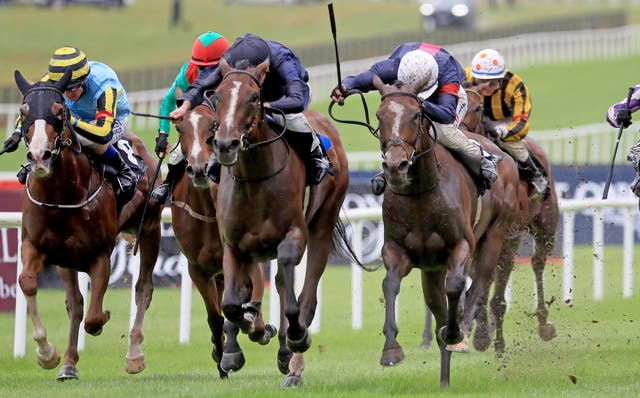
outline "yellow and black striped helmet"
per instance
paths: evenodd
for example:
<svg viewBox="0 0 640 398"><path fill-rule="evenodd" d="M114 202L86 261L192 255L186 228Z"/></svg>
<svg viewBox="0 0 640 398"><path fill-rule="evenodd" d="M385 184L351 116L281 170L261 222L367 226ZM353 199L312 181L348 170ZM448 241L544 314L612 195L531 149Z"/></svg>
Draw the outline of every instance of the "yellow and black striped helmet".
<svg viewBox="0 0 640 398"><path fill-rule="evenodd" d="M73 88L81 84L85 79L89 73L90 69L87 59L84 53L78 49L73 47L63 47L56 50L53 54L50 60L48 70L48 76L50 81L55 82L59 81L67 70L68 69L72 69L72 74L71 79L67 87L69 88Z"/></svg>

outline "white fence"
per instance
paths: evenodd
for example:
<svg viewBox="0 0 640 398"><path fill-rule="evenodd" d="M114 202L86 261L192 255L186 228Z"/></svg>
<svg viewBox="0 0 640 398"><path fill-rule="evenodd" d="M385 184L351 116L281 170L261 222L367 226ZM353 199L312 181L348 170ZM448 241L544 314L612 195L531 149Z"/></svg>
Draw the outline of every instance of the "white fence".
<svg viewBox="0 0 640 398"><path fill-rule="evenodd" d="M569 303L573 300L574 216L577 211L593 210L593 298L600 301L604 295L604 212L613 209L619 209L624 212L623 239L623 287L622 296L627 299L633 295L633 273L634 229L632 213L636 211L638 203L637 199L628 198L603 201L599 199L579 200L561 200L559 204L563 217L562 237L563 269L563 302ZM362 228L364 222L372 220L381 221L381 209L377 207L343 210L343 219L352 223L353 231L351 243L358 257L362 258ZM186 261L182 261L182 270L179 343L189 343L191 303L193 291L192 283L187 270ZM26 338L26 300L21 290L16 288L16 306L14 336L14 357L21 357L25 356ZM362 269L356 264L352 264L352 295L351 299L352 311L352 329L362 329ZM21 212L0 212L0 226L21 226ZM278 296L273 287L270 291L270 323L279 324ZM318 307L314 321L310 328L312 332L320 331L321 283L318 294ZM135 317L134 290L136 273L133 269L130 327ZM85 273L80 273L82 278L83 293L85 297L88 280ZM80 327L79 350L84 348L84 329ZM170 210L166 208L162 216L165 221L170 221ZM272 265L271 285L274 286L275 267ZM18 276L23 266L18 255ZM304 267L297 267L299 272L304 272Z"/></svg>

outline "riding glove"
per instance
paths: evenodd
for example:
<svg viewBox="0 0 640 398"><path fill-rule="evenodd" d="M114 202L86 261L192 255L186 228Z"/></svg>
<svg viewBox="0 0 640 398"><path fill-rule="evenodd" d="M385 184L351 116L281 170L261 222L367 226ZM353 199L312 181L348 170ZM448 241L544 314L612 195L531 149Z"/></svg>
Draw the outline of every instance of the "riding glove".
<svg viewBox="0 0 640 398"><path fill-rule="evenodd" d="M508 127L499 125L495 127L495 132L496 136L502 140L504 140L507 136L509 133Z"/></svg>
<svg viewBox="0 0 640 398"><path fill-rule="evenodd" d="M167 134L163 131L159 131L158 138L157 136L156 141L155 152L158 157L160 157L160 154L166 154L166 152L168 145L168 141Z"/></svg>
<svg viewBox="0 0 640 398"><path fill-rule="evenodd" d="M18 149L22 136L20 132L14 132L8 139L4 141L4 146L3 150L6 152L13 152Z"/></svg>
<svg viewBox="0 0 640 398"><path fill-rule="evenodd" d="M331 91L330 98L334 99L334 100L342 102L344 99L347 91L345 86L341 84L339 84Z"/></svg>
<svg viewBox="0 0 640 398"><path fill-rule="evenodd" d="M630 110L626 109L622 109L617 113L616 117L616 121L618 125L618 126L622 126L625 128L629 127L630 124L631 126L631 114Z"/></svg>

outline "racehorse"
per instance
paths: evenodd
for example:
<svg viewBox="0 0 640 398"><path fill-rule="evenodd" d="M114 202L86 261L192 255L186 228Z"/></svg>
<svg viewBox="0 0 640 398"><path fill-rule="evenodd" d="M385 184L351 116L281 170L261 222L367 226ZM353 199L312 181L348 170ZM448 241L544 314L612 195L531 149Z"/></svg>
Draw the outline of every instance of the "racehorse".
<svg viewBox="0 0 640 398"><path fill-rule="evenodd" d="M63 362L57 376L57 380L78 379L79 375L76 365L79 359L77 347L79 327L83 316L83 299L78 286L78 272L85 272L90 276L91 290L90 306L84 320L86 333L98 336L110 317L110 311L104 311L102 305L110 274L110 257L120 231L134 234L139 226L152 175L149 169L140 180L137 191L131 200L119 210L112 185L106 182L104 172L93 167L87 154L83 152L77 136L70 123L70 113L65 103L62 91L70 79L70 71L56 84L39 82L32 85L16 70L15 80L24 97L20 110L24 137L28 145L27 158L32 165L26 184L23 204L21 257L24 267L19 277L19 284L25 295L34 330L33 336L38 346L36 353L38 365L46 369L54 369L60 361L59 351L47 338L47 332L41 321L37 305L37 276L46 266L55 264L66 289L66 307L70 320L69 339ZM145 369L146 363L140 346L143 340L142 324L153 293L152 271L159 251L161 207L150 204L142 227L140 271L135 290L136 312L135 322L130 332L125 368L128 373L137 373ZM130 133L126 134L133 144L130 149L142 157L147 166L155 163L140 139Z"/></svg>
<svg viewBox="0 0 640 398"><path fill-rule="evenodd" d="M425 303L435 316L437 340L441 356L440 387L449 387L451 354L446 345L459 343L463 337L458 322L458 309L466 278L471 269L492 271L497 263L503 240L516 211L517 170L512 159L504 157L498 166L498 178L481 197L476 183L464 166L447 150L436 142L437 131L422 109L422 101L417 94L426 82L418 82L413 85L386 85L375 75L372 83L381 95L381 102L376 114L379 121L378 137L383 157L382 165L387 184L383 199L382 212L384 228L383 262L387 271L382 283L385 300L384 345L380 362L384 366L393 366L404 361L404 353L396 338L398 332L395 309L396 300L402 279L414 268L420 269ZM467 295L467 305L476 306L483 302L484 290L474 283ZM498 153L498 149L485 137L475 136L482 146Z"/></svg>
<svg viewBox="0 0 640 398"><path fill-rule="evenodd" d="M269 122L261 98L262 85L269 67L268 60L256 67L241 69L231 68L223 58L219 66L223 77L211 99L215 106L216 122L212 146L218 161L223 165L217 199L217 215L220 233L224 248L223 263L225 285L222 306L225 317L235 323L241 322L250 304L248 295L251 289L248 274L256 262L277 258L278 273L276 287L284 306L281 317L286 326L278 331L279 342L278 363L281 372L287 375L284 386L293 386L302 384L303 354L311 345L308 328L314 317L317 304L317 288L339 225L339 213L349 181L346 156L337 130L329 119L310 109L305 113L314 129L330 138L331 146L327 151L334 169L333 175L328 174L319 185L311 186L306 196L306 171L304 162L285 137L285 128L274 126ZM302 259L306 248L308 254L306 274L302 290L297 298L294 291L294 268ZM306 133L292 133L301 136Z"/></svg>
<svg viewBox="0 0 640 398"><path fill-rule="evenodd" d="M181 250L187 259L189 274L203 299L207 313L207 321L210 329L213 346L211 355L217 365L220 378L227 378L229 367L236 371L232 366L224 367L224 359L229 355L241 355L236 338L237 330L230 325L224 326L225 320L220 306L224 284L222 269L223 252L217 224L214 198L217 194L217 185L207 177L206 172L211 151L206 141L213 128L214 114L210 103L206 101L188 112L183 119L176 121L175 126L179 136L180 147L186 164L186 172L180 178L174 188L171 203L173 229ZM259 312L251 336L265 344L275 332L272 327L266 336L261 312ZM253 268L258 274L251 277L256 281L254 290L255 302L262 297L262 277L259 267ZM226 345L222 329L227 329L228 340ZM222 351L231 351L226 355Z"/></svg>
<svg viewBox="0 0 640 398"><path fill-rule="evenodd" d="M558 200L553 181L549 160L543 148L532 137L526 137L527 143L530 150L538 160L548 179L548 192L541 194L531 188L524 178L520 178L518 188L518 214L515 221L505 239L495 275L494 292L490 305L492 315L489 326L486 311L477 312L477 324L474 336L474 349L485 351L491 343L491 335L490 328L495 328L494 349L498 355L504 352L505 345L503 333L503 323L506 310L505 292L523 232L527 231L532 237L535 243L531 261L536 283L537 308L535 314L538 320L538 334L543 341L549 341L555 337L555 326L548 322L548 311L544 295L543 274L547 259L553 249L559 216ZM467 89L468 111L462 124L470 131L484 135L488 130L484 128L482 98L474 89ZM467 328L470 328L472 320L467 317Z"/></svg>

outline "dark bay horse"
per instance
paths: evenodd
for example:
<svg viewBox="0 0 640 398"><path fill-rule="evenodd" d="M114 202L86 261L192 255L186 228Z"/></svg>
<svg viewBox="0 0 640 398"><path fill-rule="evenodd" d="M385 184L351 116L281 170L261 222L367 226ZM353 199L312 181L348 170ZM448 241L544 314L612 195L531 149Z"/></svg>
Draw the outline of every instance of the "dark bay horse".
<svg viewBox="0 0 640 398"><path fill-rule="evenodd" d="M237 329L228 324L225 328L221 305L224 282L222 270L223 251L217 225L215 203L218 186L207 177L206 170L212 151L206 141L213 129L214 115L210 102L206 101L188 112L182 120L176 121L175 127L179 135L180 146L186 165L186 171L175 185L171 202L173 230L181 249L187 260L189 273L204 302L213 345L211 354L217 366L220 378L227 378L229 370L239 370L234 367L224 366L224 361L227 355L242 355L236 340ZM254 339L265 344L275 332L271 328L266 335L261 311L259 312L251 334ZM263 291L262 275L260 267L254 267L252 271L258 273L251 278L254 282L254 301L261 299ZM222 329L227 329L229 337L226 346ZM244 363L244 358L236 359ZM225 347L228 354L224 354Z"/></svg>
<svg viewBox="0 0 640 398"><path fill-rule="evenodd" d="M382 284L385 301L384 346L380 362L384 366L393 366L404 361L404 353L396 338L398 331L396 323L395 304L402 280L414 268L420 269L425 303L434 314L441 357L440 387L449 386L451 353L446 345L459 343L463 337L458 322L458 309L466 278L472 267L490 272L495 268L505 235L515 215L516 193L518 181L517 168L510 158L504 158L498 165L498 178L484 195L478 197L478 188L466 168L444 147L436 143L434 135L438 133L423 112L421 99L417 96L421 83L414 85L386 85L376 76L373 83L381 95L381 103L376 114L379 121L379 138L382 152L384 173L388 183L383 200L384 243L382 251L383 262L387 271ZM481 305L485 291L474 283L466 296L469 307ZM484 137L476 136L484 147L498 153L498 149Z"/></svg>
<svg viewBox="0 0 640 398"><path fill-rule="evenodd" d="M91 290L90 306L84 320L86 332L97 337L110 317L110 312L103 310L102 305L110 274L110 256L120 232L128 232L134 236L139 224L152 173L149 168L138 184L138 193L118 212L113 186L105 180L104 174L92 167L89 157L83 151L69 121L70 113L65 103L62 91L71 77L69 73L56 84L41 82L30 85L17 70L15 80L24 97L20 112L28 148L27 157L32 166L25 188L23 207L21 256L24 268L19 277L19 284L27 299L27 307L33 323L33 335L38 347L36 353L38 364L45 369L53 369L60 361L58 350L48 339L37 308L37 276L47 265L55 265L66 289L66 307L70 319L69 338L63 364L57 376L58 380L77 379L79 375L76 365L79 359L77 347L79 327L83 316L83 299L78 286L78 272L85 272L90 276ZM141 261L135 296L137 310L134 324L130 332L125 368L128 373L139 373L146 365L141 346L143 338L142 326L145 312L151 301L153 290L152 274L159 250L161 207L150 204L142 228ZM132 134L126 133L133 144L133 151L142 157L147 165L154 165L154 161L141 140Z"/></svg>
<svg viewBox="0 0 640 398"><path fill-rule="evenodd" d="M474 336L474 348L485 351L491 343L491 329L495 328L494 350L501 355L505 347L503 332L504 315L506 311L505 290L514 265L514 261L523 233L528 231L535 243L531 261L536 284L537 308L535 314L538 320L538 333L543 342L555 338L555 326L548 322L548 313L544 292L543 275L547 259L553 250L559 217L558 201L548 158L542 147L532 137L526 137L527 143L530 150L537 158L544 169L549 183L548 193L541 194L531 188L524 178L520 178L518 188L518 213L515 222L506 237L495 274L494 291L491 301L491 318L489 326L486 311L479 312L476 317L477 325ZM462 125L472 132L484 135L482 97L474 90L468 88L468 111Z"/></svg>
<svg viewBox="0 0 640 398"><path fill-rule="evenodd" d="M225 286L222 304L224 315L235 324L243 320L250 299L247 291L249 274L257 262L277 258L278 272L276 287L284 305L281 317L287 328L281 327L278 333L280 345L278 359L280 371L286 374L284 386L293 386L302 383L303 353L311 346L308 328L314 317L317 304L317 287L325 267L339 221L339 213L346 191L349 179L346 156L337 130L329 119L310 109L305 114L316 131L327 136L332 143L328 153L335 171L316 186L311 186L305 196L306 174L304 161L284 138L284 129L269 124L261 98L261 86L269 67L268 60L256 67L243 70L231 68L223 58L219 66L223 79L212 97L216 112L216 128L212 145L218 160L223 166L218 192L217 203L219 229L224 247L223 263ZM294 267L300 263L306 248L308 255L305 282L298 298L294 291Z"/></svg>

